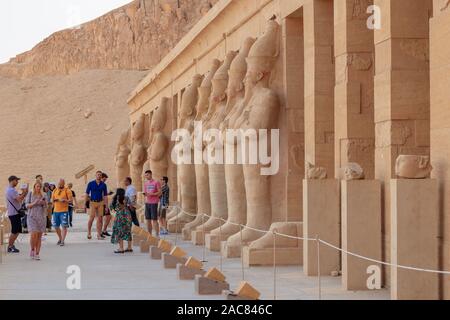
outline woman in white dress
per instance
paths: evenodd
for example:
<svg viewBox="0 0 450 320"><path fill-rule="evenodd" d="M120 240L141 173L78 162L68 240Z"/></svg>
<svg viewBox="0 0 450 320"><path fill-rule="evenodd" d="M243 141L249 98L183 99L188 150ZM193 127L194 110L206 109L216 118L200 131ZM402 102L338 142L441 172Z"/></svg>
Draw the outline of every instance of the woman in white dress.
<svg viewBox="0 0 450 320"><path fill-rule="evenodd" d="M30 257L35 260L40 260L41 239L43 234L46 230L47 216L47 210L48 200L47 195L42 192L42 184L40 181L36 181L33 187L32 191L30 191L26 197L26 206L28 210L27 215L27 221L28 229L30 233L30 247L31 245Z"/></svg>

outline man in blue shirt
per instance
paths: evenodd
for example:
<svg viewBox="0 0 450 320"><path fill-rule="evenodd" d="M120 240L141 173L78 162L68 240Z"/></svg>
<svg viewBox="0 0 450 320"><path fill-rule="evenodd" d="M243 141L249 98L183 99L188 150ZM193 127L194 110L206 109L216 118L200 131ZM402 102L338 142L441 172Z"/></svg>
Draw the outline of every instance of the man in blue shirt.
<svg viewBox="0 0 450 320"><path fill-rule="evenodd" d="M97 236L98 240L103 240L106 238L102 234L102 223L104 212L104 206L108 207L108 196L107 188L106 184L102 180L102 172L97 170L96 175L96 179L88 183L86 191L86 201L89 202L90 209L89 210L90 217L88 223L88 239L92 239L91 232L93 222L96 217L97 219L96 226L97 232Z"/></svg>

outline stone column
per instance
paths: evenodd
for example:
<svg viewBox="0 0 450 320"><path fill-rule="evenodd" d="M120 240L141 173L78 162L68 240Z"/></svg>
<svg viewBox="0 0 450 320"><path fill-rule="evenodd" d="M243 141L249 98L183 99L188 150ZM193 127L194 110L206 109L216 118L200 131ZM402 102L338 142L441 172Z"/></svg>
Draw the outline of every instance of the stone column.
<svg viewBox="0 0 450 320"><path fill-rule="evenodd" d="M450 80L449 76L450 72L450 6L448 1L444 0L434 0L434 15L430 22L430 75L431 99L430 104L431 126L431 158L434 169L432 177L438 179L440 186L441 201L440 216L441 233L440 244L440 270L450 270L450 244L449 240L450 230L450 171L448 170L450 145L450 128L449 124L450 110L448 106L450 99ZM443 286L443 299L450 299L450 277L442 276Z"/></svg>
<svg viewBox="0 0 450 320"><path fill-rule="evenodd" d="M376 63L375 68L376 72L374 88L375 104L374 112L376 136L375 161L375 177L384 183L384 205L382 217L383 249L383 261L389 261L390 243L390 179L395 177L395 161L400 154L417 155L428 155L430 151L430 140L429 136L430 122L429 77L429 16L431 12L432 4L430 0L375 0L374 4L381 9L381 30L376 30L374 35Z"/></svg>
<svg viewBox="0 0 450 320"><path fill-rule="evenodd" d="M305 99L304 103L305 115L305 159L313 165L326 168L329 177L334 177L334 85L335 75L333 57L334 56L333 49L334 42L333 29L333 0L309 0L304 6L304 44L305 78L304 82L305 86Z"/></svg>
<svg viewBox="0 0 450 320"><path fill-rule="evenodd" d="M415 180L411 179L402 179L398 180L392 179L391 184L391 233L392 237L391 258L393 264L434 270L438 270L438 237L439 231L438 220L439 216L438 209L438 180L426 179ZM391 266L391 298L405 300L421 299L439 300L439 278L438 274L398 268Z"/></svg>
<svg viewBox="0 0 450 320"><path fill-rule="evenodd" d="M284 82L286 102L286 126L288 131L287 140L289 154L286 186L287 194L287 202L286 221L302 221L302 181L304 177L305 167L304 163L305 155L305 135L304 102L304 59L303 55L304 49L303 22L303 18L287 18L283 21L284 65Z"/></svg>
<svg viewBox="0 0 450 320"><path fill-rule="evenodd" d="M335 177L340 179L339 168L350 162L355 162L361 165L364 170L367 179L374 179L374 156L375 128L373 119L374 115L373 77L375 64L374 59L374 32L366 26L369 16L366 12L369 5L373 4L373 0L356 1L352 0L334 1L334 29L335 45L334 50L336 69L336 77L334 109L335 121Z"/></svg>

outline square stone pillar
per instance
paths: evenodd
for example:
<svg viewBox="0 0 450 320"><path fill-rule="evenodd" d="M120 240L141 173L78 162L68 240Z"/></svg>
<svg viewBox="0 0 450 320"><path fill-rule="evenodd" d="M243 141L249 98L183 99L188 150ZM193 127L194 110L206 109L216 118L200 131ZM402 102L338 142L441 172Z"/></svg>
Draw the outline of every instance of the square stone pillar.
<svg viewBox="0 0 450 320"><path fill-rule="evenodd" d="M334 102L335 130L335 177L340 178L339 169L350 162L356 162L363 167L367 179L374 179L374 155L375 141L373 77L375 64L374 57L374 31L367 27L367 21L370 15L367 11L367 6L373 4L373 0L367 0L361 3L353 0L334 1L334 30L335 44L334 48L335 62L335 98Z"/></svg>
<svg viewBox="0 0 450 320"><path fill-rule="evenodd" d="M391 184L391 263L399 265L428 269L439 270L438 247L439 226L438 221L439 217L438 182L432 179L409 180L403 179L392 179ZM438 274L397 268L392 265L391 270L391 298L404 300L423 299L439 299L439 278Z"/></svg>
<svg viewBox="0 0 450 320"><path fill-rule="evenodd" d="M339 247L340 243L340 185L338 180L303 180L303 236L307 238L316 238L316 235L322 240ZM322 244L320 246L320 274L329 276L331 272L340 270L340 252ZM304 273L308 276L318 276L317 257L317 241L303 241L303 253Z"/></svg>
<svg viewBox="0 0 450 320"><path fill-rule="evenodd" d="M449 125L450 113L449 103L450 99L450 44L450 7L446 1L438 0L434 0L433 11L434 9L434 15L430 22L430 106L431 126L430 130L431 150L431 159L433 168L432 177L438 179L440 185L441 203L440 222L441 226L440 252L441 270L450 270L450 172L448 168L450 164L450 127ZM450 276L442 276L443 299L450 299Z"/></svg>
<svg viewBox="0 0 450 320"><path fill-rule="evenodd" d="M329 177L334 177L334 93L335 77L334 54L333 50L334 40L333 32L334 26L333 0L307 0L303 6L304 36L304 81L305 155L305 160L316 166L326 168Z"/></svg>
<svg viewBox="0 0 450 320"><path fill-rule="evenodd" d="M374 90L375 102L374 113L376 138L375 147L375 178L381 181L384 192L384 208L382 206L383 260L389 261L390 245L390 180L395 178L395 163L398 156L402 154L413 155L430 155L430 87L429 74L430 70L429 59L429 20L432 10L432 0L374 0L374 4L381 9L381 29L375 31L374 41L375 45L375 75ZM389 268L385 268L387 282L389 284Z"/></svg>
<svg viewBox="0 0 450 320"><path fill-rule="evenodd" d="M377 180L356 180L354 181L341 181L341 210L342 232L342 248L347 251L381 261L381 183ZM381 268L381 265L346 254L342 252L342 284L344 290L368 290L367 283L368 276L367 268L372 265L376 265Z"/></svg>

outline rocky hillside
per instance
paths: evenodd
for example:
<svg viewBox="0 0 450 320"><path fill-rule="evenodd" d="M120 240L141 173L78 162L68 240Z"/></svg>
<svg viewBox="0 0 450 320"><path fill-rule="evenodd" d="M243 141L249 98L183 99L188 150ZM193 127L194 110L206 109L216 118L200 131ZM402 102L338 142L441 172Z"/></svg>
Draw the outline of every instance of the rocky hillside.
<svg viewBox="0 0 450 320"><path fill-rule="evenodd" d="M15 57L8 63L0 65L0 76L26 78L45 75L62 75L88 69L113 69L146 70L157 64L200 19L219 0L135 0L92 21L84 24L76 28L63 30L52 35L40 43L31 50Z"/></svg>
<svg viewBox="0 0 450 320"><path fill-rule="evenodd" d="M72 75L48 76L36 77L32 79L17 79L0 77L0 126L4 134L0 135L0 144L2 151L0 155L0 193L3 194L8 176L14 174L23 178L23 182L33 183L33 177L39 173L44 175L46 181L57 181L61 176L74 183L76 192L83 193L84 181L75 179L75 174L90 165L109 173L111 178L110 185L115 187L114 163L113 159L119 135L129 126L128 109L126 100L132 88L138 84L147 73L142 71L110 70L85 70ZM0 203L5 202L2 196Z"/></svg>

